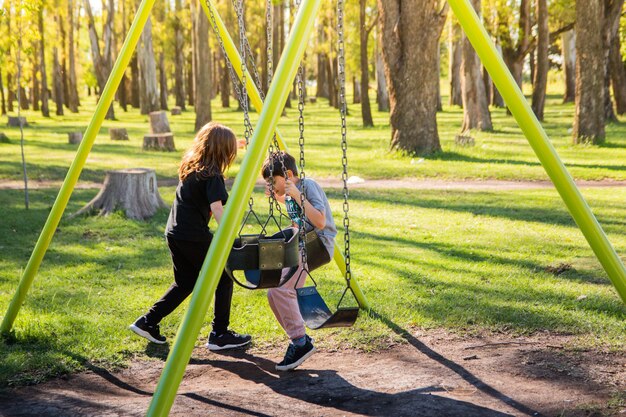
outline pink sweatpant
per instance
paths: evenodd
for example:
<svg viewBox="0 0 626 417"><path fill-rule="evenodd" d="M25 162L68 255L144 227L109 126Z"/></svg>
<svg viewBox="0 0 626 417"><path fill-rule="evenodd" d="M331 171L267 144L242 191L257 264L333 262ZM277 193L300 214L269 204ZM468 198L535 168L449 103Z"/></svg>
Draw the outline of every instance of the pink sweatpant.
<svg viewBox="0 0 626 417"><path fill-rule="evenodd" d="M296 287L296 280L298 289L304 286L308 274L305 271L298 282L300 275L303 270L302 265L301 261L295 274L281 287L269 289L267 294L270 306L276 318L291 340L305 336L305 325L298 306ZM287 275L289 268L283 269L283 276Z"/></svg>

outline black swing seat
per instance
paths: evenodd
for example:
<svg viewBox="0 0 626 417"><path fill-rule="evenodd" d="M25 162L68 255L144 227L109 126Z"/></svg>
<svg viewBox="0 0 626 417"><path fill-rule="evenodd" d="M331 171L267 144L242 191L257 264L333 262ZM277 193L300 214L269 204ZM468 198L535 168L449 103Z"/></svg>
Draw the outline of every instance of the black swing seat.
<svg viewBox="0 0 626 417"><path fill-rule="evenodd" d="M339 327L350 327L355 323L359 311L359 307L346 307L338 308L336 312L332 313L319 293L314 285L297 289L297 296L299 308L302 316L307 327L313 330L324 328Z"/></svg>
<svg viewBox="0 0 626 417"><path fill-rule="evenodd" d="M290 227L278 232L271 236L266 237L262 235L242 235L235 240L225 268L226 272L233 280L244 288L251 289L274 288L281 284L282 269L297 266L299 257L298 246L298 234L297 229ZM243 270L246 282L242 283L233 273L237 270Z"/></svg>

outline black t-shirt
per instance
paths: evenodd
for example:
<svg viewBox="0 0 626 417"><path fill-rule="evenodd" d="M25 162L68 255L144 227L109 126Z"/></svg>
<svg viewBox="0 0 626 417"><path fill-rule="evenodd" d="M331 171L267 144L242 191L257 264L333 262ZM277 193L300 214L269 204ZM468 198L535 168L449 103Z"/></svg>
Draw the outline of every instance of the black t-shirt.
<svg viewBox="0 0 626 417"><path fill-rule="evenodd" d="M228 196L222 176L212 176L205 179L196 173L188 176L184 181L180 181L177 187L175 199L171 209L165 232L165 236L177 239L191 241L208 241L212 235L207 224L211 217L210 204L217 201L226 203Z"/></svg>

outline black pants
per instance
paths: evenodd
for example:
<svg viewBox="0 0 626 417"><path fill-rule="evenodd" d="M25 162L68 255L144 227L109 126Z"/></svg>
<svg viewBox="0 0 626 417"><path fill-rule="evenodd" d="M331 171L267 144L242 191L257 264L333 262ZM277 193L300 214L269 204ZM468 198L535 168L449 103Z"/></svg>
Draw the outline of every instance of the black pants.
<svg viewBox="0 0 626 417"><path fill-rule="evenodd" d="M147 322L151 325L157 324L179 306L192 292L208 250L211 240L204 242L194 242L174 239L168 237L167 240L173 263L175 281L160 299L153 305L145 316ZM214 319L212 325L215 332L219 334L224 332L228 329L233 291L233 281L223 272L215 292Z"/></svg>

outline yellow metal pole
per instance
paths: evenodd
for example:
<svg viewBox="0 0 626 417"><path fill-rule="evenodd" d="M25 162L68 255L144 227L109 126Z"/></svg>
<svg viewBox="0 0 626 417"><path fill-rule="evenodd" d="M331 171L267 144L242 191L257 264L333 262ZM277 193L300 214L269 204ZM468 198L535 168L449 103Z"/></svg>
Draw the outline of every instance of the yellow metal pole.
<svg viewBox="0 0 626 417"><path fill-rule="evenodd" d="M26 267L17 290L3 319L0 333L7 334L11 329L14 321L39 268L60 221L104 119L119 85L124 72L128 65L149 15L155 0L142 0L135 15L134 19L106 84L103 90L94 113L78 149L74 160L70 167Z"/></svg>
<svg viewBox="0 0 626 417"><path fill-rule="evenodd" d="M267 96L267 102L263 107L249 147L242 162L241 169L235 180L229 201L235 202L226 205L223 215L198 277L191 299L189 307L181 324L148 410L147 415L163 417L168 415L192 352L205 315L215 291L219 279L224 268L245 209L245 203L250 197L273 133L285 103L299 63L303 56L320 4L322 0L305 0L300 7L294 21L293 30L288 39Z"/></svg>
<svg viewBox="0 0 626 417"><path fill-rule="evenodd" d="M217 10L211 0L203 0L201 4L210 22L214 22L214 28L216 35L220 37L226 53L239 79L242 80L242 71L241 58L238 51ZM259 113L264 105L257 87L249 73L246 73L246 84L251 102ZM352 272L352 277L350 281L350 286L361 308L370 309L370 305L359 285ZM333 259L341 273L345 276L346 268L345 258L339 249L337 244L335 244ZM277 127L275 131L280 148L289 153L288 147Z"/></svg>
<svg viewBox="0 0 626 417"><path fill-rule="evenodd" d="M474 9L468 0L447 0L469 39L517 122L556 188L572 216L613 283L622 300L626 303L626 269L582 195L556 152L549 139L494 45Z"/></svg>

